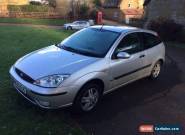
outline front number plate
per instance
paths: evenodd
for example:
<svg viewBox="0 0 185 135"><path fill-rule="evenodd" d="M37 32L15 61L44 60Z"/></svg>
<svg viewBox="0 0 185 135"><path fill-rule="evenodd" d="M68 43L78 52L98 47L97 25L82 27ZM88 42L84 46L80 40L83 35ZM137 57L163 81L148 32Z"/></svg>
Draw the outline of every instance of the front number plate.
<svg viewBox="0 0 185 135"><path fill-rule="evenodd" d="M16 89L17 87L17 89L25 94L26 94L26 89L23 85L18 82L14 80L13 84Z"/></svg>

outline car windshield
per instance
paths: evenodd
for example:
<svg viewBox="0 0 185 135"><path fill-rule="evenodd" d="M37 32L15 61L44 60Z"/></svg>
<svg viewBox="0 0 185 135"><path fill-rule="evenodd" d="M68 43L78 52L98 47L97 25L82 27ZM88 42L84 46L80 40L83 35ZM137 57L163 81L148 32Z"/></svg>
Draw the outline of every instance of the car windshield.
<svg viewBox="0 0 185 135"><path fill-rule="evenodd" d="M68 38L63 41L60 45L63 49L73 52L85 55L96 57L105 57L105 56L110 48L116 40L119 37L120 33L110 31L101 29L89 28L82 30L79 32L74 34Z"/></svg>

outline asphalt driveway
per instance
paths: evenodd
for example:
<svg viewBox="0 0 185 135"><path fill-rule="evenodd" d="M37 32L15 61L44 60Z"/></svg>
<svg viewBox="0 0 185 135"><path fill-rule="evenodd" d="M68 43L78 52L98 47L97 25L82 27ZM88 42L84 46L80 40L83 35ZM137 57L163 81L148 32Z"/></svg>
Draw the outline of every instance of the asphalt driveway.
<svg viewBox="0 0 185 135"><path fill-rule="evenodd" d="M88 134L99 135L135 135L139 134L138 129L139 125L144 124L179 124L185 128L185 49L173 48L169 47L167 50L167 54L166 63L163 68L163 71L160 78L155 81L151 81L147 79L143 79L134 83L121 88L118 90L104 97L102 103L100 104L95 112L81 116L76 115L72 115L73 119L79 123L82 128L85 129ZM185 130L180 133L183 135L185 134Z"/></svg>

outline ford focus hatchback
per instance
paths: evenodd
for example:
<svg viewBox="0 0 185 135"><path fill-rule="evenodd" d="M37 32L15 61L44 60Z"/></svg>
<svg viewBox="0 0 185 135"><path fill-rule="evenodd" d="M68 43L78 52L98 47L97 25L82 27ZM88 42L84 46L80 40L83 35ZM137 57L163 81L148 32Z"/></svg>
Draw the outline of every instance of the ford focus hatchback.
<svg viewBox="0 0 185 135"><path fill-rule="evenodd" d="M112 91L122 86L142 78L147 77L154 79L159 78L161 67L165 60L165 48L163 43L155 32L131 27L101 26L94 26L82 30L72 35L57 45L53 45L33 52L21 58L11 67L10 72L14 87L21 95L34 104L44 108L58 108L72 105L77 111L88 112L94 109L103 95Z"/></svg>

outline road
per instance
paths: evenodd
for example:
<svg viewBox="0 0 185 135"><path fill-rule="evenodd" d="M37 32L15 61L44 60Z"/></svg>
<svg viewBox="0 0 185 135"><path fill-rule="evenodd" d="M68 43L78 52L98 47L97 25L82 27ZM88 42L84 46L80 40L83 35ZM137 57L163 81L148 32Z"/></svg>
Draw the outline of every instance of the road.
<svg viewBox="0 0 185 135"><path fill-rule="evenodd" d="M139 135L138 129L139 125L144 124L179 124L185 128L185 49L173 48L167 48L167 54L166 63L164 67L161 75L159 79L155 81L152 81L146 78L121 88L118 90L110 94L105 96L95 112L81 116L76 115L72 115L73 119L89 134L98 135ZM185 135L185 129L183 133L183 130L180 134ZM172 135L168 133L167 135Z"/></svg>

